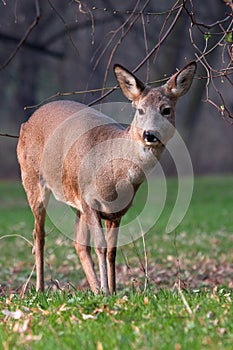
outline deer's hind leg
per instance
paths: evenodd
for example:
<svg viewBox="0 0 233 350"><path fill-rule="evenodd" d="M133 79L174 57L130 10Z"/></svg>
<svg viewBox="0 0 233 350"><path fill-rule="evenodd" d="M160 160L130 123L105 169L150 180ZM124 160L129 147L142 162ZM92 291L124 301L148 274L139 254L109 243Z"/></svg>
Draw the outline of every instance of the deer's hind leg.
<svg viewBox="0 0 233 350"><path fill-rule="evenodd" d="M106 233L107 239L107 260L108 266L107 264L108 270L108 280L110 292L112 294L116 293L116 277L115 264L117 249L117 243L119 227L120 223L120 218L119 220L113 221L106 221L105 223L107 231Z"/></svg>
<svg viewBox="0 0 233 350"><path fill-rule="evenodd" d="M33 237L34 241L33 254L35 254L36 266L36 291L44 291L44 255L45 233L45 229L44 229L46 213L46 207L49 199L50 191L46 188L41 186L37 176L33 179L32 177L28 178L22 174L23 183L27 196L30 207L34 216L34 222Z"/></svg>

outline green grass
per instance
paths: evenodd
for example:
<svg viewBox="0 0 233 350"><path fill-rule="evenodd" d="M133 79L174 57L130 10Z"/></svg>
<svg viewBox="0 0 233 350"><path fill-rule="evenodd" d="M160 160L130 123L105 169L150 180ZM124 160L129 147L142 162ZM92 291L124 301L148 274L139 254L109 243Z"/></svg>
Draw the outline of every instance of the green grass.
<svg viewBox="0 0 233 350"><path fill-rule="evenodd" d="M7 306L1 300L1 306L11 311L5 319L0 327L3 346L7 349L103 349L191 349L231 349L232 343L232 306L230 293L223 290L214 293L187 293L184 297L194 311L193 317L189 315L179 295L173 292L162 290L156 294L149 290L146 294L131 292L126 296L121 293L117 296L108 297L100 296L94 296L89 293L62 294L57 293L37 295L33 292L29 293L27 297L21 300L15 295L9 302ZM18 309L19 319L14 319L15 315Z"/></svg>
<svg viewBox="0 0 233 350"><path fill-rule="evenodd" d="M195 179L194 195L186 217L174 232L167 235L164 230L176 198L176 180L168 179L168 194L165 208L159 220L145 236L149 278L147 282L143 269L145 264L143 243L141 239L119 249L117 258L118 294L107 298L103 295L95 296L86 288L85 279L71 240L56 230L51 222L47 220L46 261L45 268L47 287L46 293L38 295L34 290L35 274L30 281L30 290L20 299L20 292L33 268L34 258L31 253L33 219L20 183L14 182L0 182L0 250L0 289L0 349L93 349L97 350L106 349L172 349L176 350L183 349L197 350L204 349L232 349L233 339L233 258L232 247L233 217L232 213L233 181L233 176L205 177ZM138 195L129 217L135 212L140 212L140 207L145 199L146 186ZM62 290L58 290L50 280L58 280ZM179 293L177 283L184 288ZM79 287L76 291L72 286Z"/></svg>

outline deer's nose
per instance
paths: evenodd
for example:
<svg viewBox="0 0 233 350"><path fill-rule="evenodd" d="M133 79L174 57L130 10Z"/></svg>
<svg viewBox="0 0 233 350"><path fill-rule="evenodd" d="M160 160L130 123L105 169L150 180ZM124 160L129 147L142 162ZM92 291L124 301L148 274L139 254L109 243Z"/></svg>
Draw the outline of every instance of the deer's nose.
<svg viewBox="0 0 233 350"><path fill-rule="evenodd" d="M143 140L146 142L153 143L157 142L161 142L161 136L159 132L147 130L143 132Z"/></svg>

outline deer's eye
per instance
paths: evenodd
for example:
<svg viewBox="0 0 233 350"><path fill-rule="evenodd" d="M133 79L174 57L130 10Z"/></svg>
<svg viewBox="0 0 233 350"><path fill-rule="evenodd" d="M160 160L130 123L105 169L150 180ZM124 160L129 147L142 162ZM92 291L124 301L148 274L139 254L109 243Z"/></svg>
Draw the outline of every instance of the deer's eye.
<svg viewBox="0 0 233 350"><path fill-rule="evenodd" d="M138 111L139 115L141 115L145 114L145 111L141 108L139 108Z"/></svg>
<svg viewBox="0 0 233 350"><path fill-rule="evenodd" d="M169 117L167 116L171 115L172 109L171 108L167 106L168 107L162 107L160 110L162 115L166 117Z"/></svg>

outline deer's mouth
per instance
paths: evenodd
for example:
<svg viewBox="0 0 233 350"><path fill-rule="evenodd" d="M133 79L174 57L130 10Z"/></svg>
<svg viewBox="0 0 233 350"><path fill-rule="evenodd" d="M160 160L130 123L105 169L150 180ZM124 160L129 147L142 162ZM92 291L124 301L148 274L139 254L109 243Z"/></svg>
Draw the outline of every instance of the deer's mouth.
<svg viewBox="0 0 233 350"><path fill-rule="evenodd" d="M147 130L145 131L144 131L142 136L145 143L149 146L156 146L163 145L163 142L161 140L161 135L158 133L160 132Z"/></svg>

